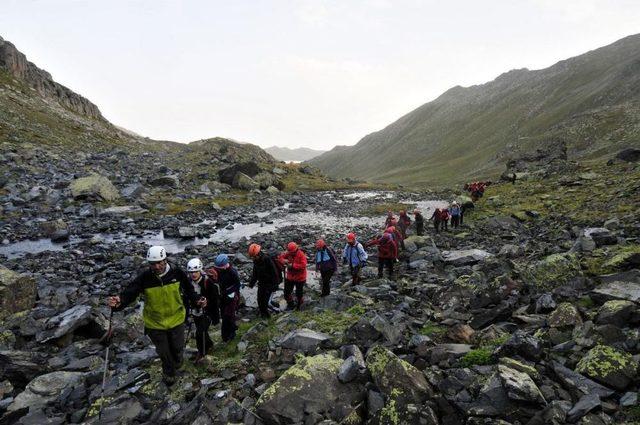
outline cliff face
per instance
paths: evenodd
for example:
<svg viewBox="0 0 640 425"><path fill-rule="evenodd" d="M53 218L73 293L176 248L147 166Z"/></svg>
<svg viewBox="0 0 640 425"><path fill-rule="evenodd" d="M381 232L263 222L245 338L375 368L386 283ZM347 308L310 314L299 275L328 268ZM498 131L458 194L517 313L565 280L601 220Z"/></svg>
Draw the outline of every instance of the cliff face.
<svg viewBox="0 0 640 425"><path fill-rule="evenodd" d="M87 99L64 86L54 81L49 73L39 68L34 64L28 61L25 55L19 51L13 44L5 40L0 37L0 68L9 72L9 74L36 90L42 96L54 100L64 107L69 109L79 114L92 118L103 119L98 107Z"/></svg>

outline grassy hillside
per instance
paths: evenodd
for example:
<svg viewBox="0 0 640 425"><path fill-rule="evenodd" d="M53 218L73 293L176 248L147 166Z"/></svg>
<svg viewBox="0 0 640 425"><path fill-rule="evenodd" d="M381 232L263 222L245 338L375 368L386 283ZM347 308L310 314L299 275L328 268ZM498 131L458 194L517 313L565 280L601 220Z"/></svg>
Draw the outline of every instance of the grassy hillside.
<svg viewBox="0 0 640 425"><path fill-rule="evenodd" d="M495 177L503 169L505 160L511 156L563 140L567 143L570 158L593 158L609 156L622 147L640 145L640 34L621 39L613 44L558 63L546 69L531 71L524 69L510 71L485 84L466 88L454 87L436 99L416 109L380 131L368 135L353 147L339 147L308 162L330 175L396 183L422 184L455 182L478 176Z"/></svg>

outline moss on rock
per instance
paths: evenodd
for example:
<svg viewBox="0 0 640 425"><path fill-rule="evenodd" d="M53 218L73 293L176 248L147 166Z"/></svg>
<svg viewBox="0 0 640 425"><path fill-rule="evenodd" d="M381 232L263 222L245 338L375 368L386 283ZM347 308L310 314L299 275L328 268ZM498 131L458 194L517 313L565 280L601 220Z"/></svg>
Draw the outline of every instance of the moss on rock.
<svg viewBox="0 0 640 425"><path fill-rule="evenodd" d="M530 266L523 271L523 276L526 282L535 287L541 290L550 290L566 283L580 274L581 269L580 264L575 254L553 254Z"/></svg>
<svg viewBox="0 0 640 425"><path fill-rule="evenodd" d="M603 384L619 390L624 390L631 382L635 377L637 373L638 364L629 353L621 352L610 346L602 345L598 345L590 350L579 362L576 367L577 372L584 374L597 381Z"/></svg>

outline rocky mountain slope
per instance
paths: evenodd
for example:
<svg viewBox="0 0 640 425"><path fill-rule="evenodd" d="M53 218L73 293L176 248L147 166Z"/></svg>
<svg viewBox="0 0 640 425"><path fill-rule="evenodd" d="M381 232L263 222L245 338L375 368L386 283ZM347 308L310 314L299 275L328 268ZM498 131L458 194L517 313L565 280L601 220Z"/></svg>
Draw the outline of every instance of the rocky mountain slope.
<svg viewBox="0 0 640 425"><path fill-rule="evenodd" d="M282 161L306 161L318 156L326 152L327 151L316 150L308 148L297 148L293 149L284 147L273 146L265 149L265 151L271 155L276 159Z"/></svg>
<svg viewBox="0 0 640 425"><path fill-rule="evenodd" d="M601 158L626 146L640 146L640 35L632 35L612 44L560 62L546 69L531 71L526 69L512 70L485 84L466 88L454 87L436 99L407 114L385 128L366 136L353 147L339 147L308 162L332 176L398 183L439 183L458 182L473 176L494 177L500 172L506 159L513 154L517 155L564 141L570 158Z"/></svg>

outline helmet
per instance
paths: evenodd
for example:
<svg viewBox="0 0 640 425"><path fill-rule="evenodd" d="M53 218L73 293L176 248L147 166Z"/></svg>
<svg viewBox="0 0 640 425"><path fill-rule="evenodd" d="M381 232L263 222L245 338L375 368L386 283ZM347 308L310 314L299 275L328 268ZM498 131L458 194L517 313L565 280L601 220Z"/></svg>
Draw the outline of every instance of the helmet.
<svg viewBox="0 0 640 425"><path fill-rule="evenodd" d="M319 239L318 241L317 239L316 245L315 245L317 249L321 249L325 247L326 245L325 241L323 239Z"/></svg>
<svg viewBox="0 0 640 425"><path fill-rule="evenodd" d="M355 233L351 232L346 235L347 242L348 241L350 242L355 241L356 237Z"/></svg>
<svg viewBox="0 0 640 425"><path fill-rule="evenodd" d="M220 254L215 258L214 263L214 265L217 267L224 267L229 264L229 259L227 255L225 254Z"/></svg>
<svg viewBox="0 0 640 425"><path fill-rule="evenodd" d="M202 271L203 269L203 265L200 259L196 258L192 258L194 259L189 260L187 264L187 272L195 272Z"/></svg>
<svg viewBox="0 0 640 425"><path fill-rule="evenodd" d="M259 254L261 250L261 246L255 243L254 243L250 245L248 250L248 254L250 257L254 257L258 255Z"/></svg>
<svg viewBox="0 0 640 425"><path fill-rule="evenodd" d="M294 252L298 249L298 245L294 242L289 242L287 246L287 251L290 252Z"/></svg>
<svg viewBox="0 0 640 425"><path fill-rule="evenodd" d="M420 210L416 208L413 212L415 213L413 214L417 214L420 213Z"/></svg>
<svg viewBox="0 0 640 425"><path fill-rule="evenodd" d="M155 262L159 262L165 260L167 257L165 248L162 246L151 246L148 250L146 258L146 261L151 263Z"/></svg>

